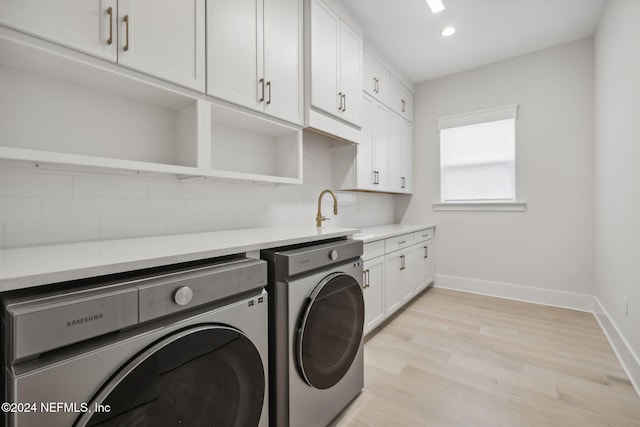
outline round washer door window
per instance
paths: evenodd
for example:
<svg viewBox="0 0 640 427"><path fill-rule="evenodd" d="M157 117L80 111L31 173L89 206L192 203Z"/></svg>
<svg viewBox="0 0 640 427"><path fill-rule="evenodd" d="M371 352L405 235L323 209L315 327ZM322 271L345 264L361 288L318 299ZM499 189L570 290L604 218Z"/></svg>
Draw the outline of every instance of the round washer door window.
<svg viewBox="0 0 640 427"><path fill-rule="evenodd" d="M349 369L361 345L364 321L364 303L362 291L359 284L353 277L343 273L333 273L318 284L310 296L308 304L301 320L301 326L298 330L296 350L299 371L308 384L319 389L327 389L339 382Z"/></svg>
<svg viewBox="0 0 640 427"><path fill-rule="evenodd" d="M75 426L205 426L257 426L261 416L265 393L265 378L263 364L259 353L251 341L238 330L225 326L205 325L180 331L157 342L129 361L98 393L89 405L90 413L82 414ZM104 412L95 412L96 404L103 408Z"/></svg>

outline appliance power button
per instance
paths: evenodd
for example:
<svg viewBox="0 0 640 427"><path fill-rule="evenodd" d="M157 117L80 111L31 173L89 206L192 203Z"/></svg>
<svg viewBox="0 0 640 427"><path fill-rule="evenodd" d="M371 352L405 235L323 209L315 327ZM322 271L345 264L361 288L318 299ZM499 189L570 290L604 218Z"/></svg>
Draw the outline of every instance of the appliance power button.
<svg viewBox="0 0 640 427"><path fill-rule="evenodd" d="M334 249L335 250L331 250L329 254L329 258L334 261L338 259L338 251Z"/></svg>
<svg viewBox="0 0 640 427"><path fill-rule="evenodd" d="M177 289L174 294L173 299L175 303L181 306L185 306L192 300L193 296L193 292L191 288L187 286L184 286Z"/></svg>

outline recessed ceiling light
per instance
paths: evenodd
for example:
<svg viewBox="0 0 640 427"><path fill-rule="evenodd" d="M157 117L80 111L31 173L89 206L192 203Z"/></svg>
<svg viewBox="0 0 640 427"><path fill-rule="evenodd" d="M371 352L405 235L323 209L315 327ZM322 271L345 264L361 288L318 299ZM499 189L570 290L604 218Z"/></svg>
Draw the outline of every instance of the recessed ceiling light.
<svg viewBox="0 0 640 427"><path fill-rule="evenodd" d="M448 37L454 34L456 30L454 27L450 26L449 26L445 28L444 29L442 32L442 36L447 37Z"/></svg>
<svg viewBox="0 0 640 427"><path fill-rule="evenodd" d="M433 14L435 14L442 11L445 7L444 8L443 0L426 0Z"/></svg>

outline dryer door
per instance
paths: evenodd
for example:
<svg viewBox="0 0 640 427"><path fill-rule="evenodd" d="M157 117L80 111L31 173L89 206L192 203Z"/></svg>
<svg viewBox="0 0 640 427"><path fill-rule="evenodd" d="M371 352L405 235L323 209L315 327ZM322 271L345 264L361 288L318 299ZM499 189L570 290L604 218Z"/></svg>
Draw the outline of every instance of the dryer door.
<svg viewBox="0 0 640 427"><path fill-rule="evenodd" d="M214 425L225 426L257 426L260 420L265 392L265 377L263 364L258 351L249 339L239 331L230 327L214 325L202 325L177 332L155 343L125 364L97 394L88 406L89 412L84 413L76 422L75 426L178 426Z"/></svg>
<svg viewBox="0 0 640 427"><path fill-rule="evenodd" d="M319 389L327 389L339 382L349 369L362 343L364 318L364 301L360 285L352 276L342 273L333 273L322 280L311 293L298 330L296 348L298 367L301 375L308 384Z"/></svg>

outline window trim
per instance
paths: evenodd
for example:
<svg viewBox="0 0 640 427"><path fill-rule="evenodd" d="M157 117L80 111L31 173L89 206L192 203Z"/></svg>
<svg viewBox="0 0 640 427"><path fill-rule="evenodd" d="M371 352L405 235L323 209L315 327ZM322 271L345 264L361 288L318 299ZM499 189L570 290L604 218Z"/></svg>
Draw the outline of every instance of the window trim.
<svg viewBox="0 0 640 427"><path fill-rule="evenodd" d="M524 212L527 206L526 202L522 201L511 202L491 201L473 202L475 201L465 201L461 202L436 202L432 205L434 211L470 211L507 212Z"/></svg>

